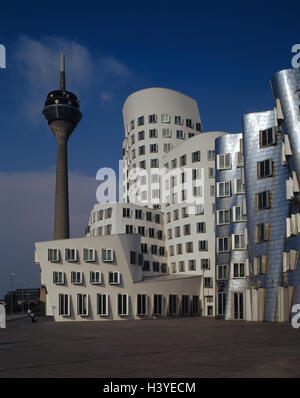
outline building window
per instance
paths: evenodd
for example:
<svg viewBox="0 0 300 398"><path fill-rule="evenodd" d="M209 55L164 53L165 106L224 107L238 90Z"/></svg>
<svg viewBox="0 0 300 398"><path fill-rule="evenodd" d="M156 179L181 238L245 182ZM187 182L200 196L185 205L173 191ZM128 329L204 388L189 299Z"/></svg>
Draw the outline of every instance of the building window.
<svg viewBox="0 0 300 398"><path fill-rule="evenodd" d="M114 257L113 252L113 250L109 248L108 249L104 249L103 247L102 252L102 261L105 262L112 262Z"/></svg>
<svg viewBox="0 0 300 398"><path fill-rule="evenodd" d="M142 210L138 209L136 209L135 212L135 218L137 219L141 219L143 218L143 214Z"/></svg>
<svg viewBox="0 0 300 398"><path fill-rule="evenodd" d="M177 295L174 295L170 294L169 297L169 311L168 311L170 315L176 314L177 312Z"/></svg>
<svg viewBox="0 0 300 398"><path fill-rule="evenodd" d="M220 171L221 170L231 169L231 154L227 153L228 154L221 154L217 155L217 167Z"/></svg>
<svg viewBox="0 0 300 398"><path fill-rule="evenodd" d="M128 295L126 294L118 294L117 297L117 309L118 315L123 316L127 316L128 314Z"/></svg>
<svg viewBox="0 0 300 398"><path fill-rule="evenodd" d="M148 221L152 221L152 213L148 211L146 213L146 220Z"/></svg>
<svg viewBox="0 0 300 398"><path fill-rule="evenodd" d="M242 183L242 179L234 179L234 190L235 194L245 194L245 184Z"/></svg>
<svg viewBox="0 0 300 398"><path fill-rule="evenodd" d="M157 253L157 245L151 245L151 253L152 255L156 255Z"/></svg>
<svg viewBox="0 0 300 398"><path fill-rule="evenodd" d="M200 151L194 151L196 152L192 152L192 162L196 162L200 161Z"/></svg>
<svg viewBox="0 0 300 398"><path fill-rule="evenodd" d="M148 233L150 238L155 238L155 232L154 228L149 228Z"/></svg>
<svg viewBox="0 0 300 398"><path fill-rule="evenodd" d="M130 217L130 208L123 208L123 217L131 218Z"/></svg>
<svg viewBox="0 0 300 398"><path fill-rule="evenodd" d="M150 262L147 260L145 260L143 266L143 271L147 271L146 272L150 271Z"/></svg>
<svg viewBox="0 0 300 398"><path fill-rule="evenodd" d="M166 153L170 152L173 148L172 144L168 143L164 143L163 148L164 153Z"/></svg>
<svg viewBox="0 0 300 398"><path fill-rule="evenodd" d="M236 222L241 222L246 221L246 216L243 215L243 213L242 206L234 206L233 209L233 221Z"/></svg>
<svg viewBox="0 0 300 398"><path fill-rule="evenodd" d="M233 277L236 278L245 278L245 263L243 262L239 263L233 263Z"/></svg>
<svg viewBox="0 0 300 398"><path fill-rule="evenodd" d="M230 224L230 209L222 209L217 211L217 225L221 225Z"/></svg>
<svg viewBox="0 0 300 398"><path fill-rule="evenodd" d="M259 133L260 148L262 148L273 145L276 145L276 136L275 127L274 127L263 130L262 129Z"/></svg>
<svg viewBox="0 0 300 398"><path fill-rule="evenodd" d="M205 233L206 231L206 222L198 222L196 225L196 232L199 233Z"/></svg>
<svg viewBox="0 0 300 398"><path fill-rule="evenodd" d="M231 196L231 183L229 182L221 182L217 183L217 196L220 197L227 197Z"/></svg>
<svg viewBox="0 0 300 398"><path fill-rule="evenodd" d="M267 273L268 263L268 257L265 255L259 255L261 256L254 257L254 273L255 275L260 274L265 274Z"/></svg>
<svg viewBox="0 0 300 398"><path fill-rule="evenodd" d="M213 288L213 279L210 277L205 277L204 280L204 287L207 288Z"/></svg>
<svg viewBox="0 0 300 398"><path fill-rule="evenodd" d="M160 272L160 266L159 262L152 262L153 273L154 272Z"/></svg>
<svg viewBox="0 0 300 398"><path fill-rule="evenodd" d="M186 119L186 127L193 128L194 126L191 119Z"/></svg>
<svg viewBox="0 0 300 398"><path fill-rule="evenodd" d="M153 168L158 168L159 166L159 160L157 159L151 159L150 162L150 167Z"/></svg>
<svg viewBox="0 0 300 398"><path fill-rule="evenodd" d="M88 316L89 314L89 310L88 306L89 302L88 295L86 294L77 294L77 315L84 316Z"/></svg>
<svg viewBox="0 0 300 398"><path fill-rule="evenodd" d="M183 120L181 116L175 116L175 124L180 125L184 124L183 123Z"/></svg>
<svg viewBox="0 0 300 398"><path fill-rule="evenodd" d="M179 272L185 272L185 262L183 261L179 261Z"/></svg>
<svg viewBox="0 0 300 398"><path fill-rule="evenodd" d="M196 260L194 259L190 260L188 260L188 267L189 271L196 271Z"/></svg>
<svg viewBox="0 0 300 398"><path fill-rule="evenodd" d="M146 167L146 161L144 160L139 162L139 166L141 169L145 169Z"/></svg>
<svg viewBox="0 0 300 398"><path fill-rule="evenodd" d="M53 283L56 284L64 284L65 282L65 276L64 272L53 272Z"/></svg>
<svg viewBox="0 0 300 398"><path fill-rule="evenodd" d="M65 261L71 262L72 260L72 262L77 261L77 250L75 249L65 249Z"/></svg>
<svg viewBox="0 0 300 398"><path fill-rule="evenodd" d="M199 168L195 168L197 169L192 169L192 180L202 179L201 178L201 169Z"/></svg>
<svg viewBox="0 0 300 398"><path fill-rule="evenodd" d="M180 165L181 167L186 165L186 155L185 154L181 156L180 157Z"/></svg>
<svg viewBox="0 0 300 398"><path fill-rule="evenodd" d="M148 119L149 123L156 123L157 121L157 115L155 114L150 114Z"/></svg>
<svg viewBox="0 0 300 398"><path fill-rule="evenodd" d="M196 131L202 132L200 131L202 130L201 123L200 122L196 122Z"/></svg>
<svg viewBox="0 0 300 398"><path fill-rule="evenodd" d="M255 233L256 243L260 243L265 241L269 241L270 239L270 237L271 227L269 223L263 223L255 226Z"/></svg>
<svg viewBox="0 0 300 398"><path fill-rule="evenodd" d="M144 140L145 136L145 134L144 130L140 131L138 133L138 139L139 141Z"/></svg>
<svg viewBox="0 0 300 398"><path fill-rule="evenodd" d="M201 259L201 269L205 270L209 270L210 268L210 259Z"/></svg>
<svg viewBox="0 0 300 398"><path fill-rule="evenodd" d="M204 213L204 205L202 204L198 204L196 205L195 206L195 215L203 215Z"/></svg>
<svg viewBox="0 0 300 398"><path fill-rule="evenodd" d="M119 285L120 283L120 278L121 280L120 273L121 272L115 271L111 271L109 272L108 273L108 280L110 285Z"/></svg>
<svg viewBox="0 0 300 398"><path fill-rule="evenodd" d="M159 249L159 255L161 256L165 256L165 248L162 246L160 246Z"/></svg>
<svg viewBox="0 0 300 398"><path fill-rule="evenodd" d="M163 299L161 294L154 294L153 299L153 315L161 315L162 313L162 301Z"/></svg>
<svg viewBox="0 0 300 398"><path fill-rule="evenodd" d="M137 125L140 126L144 125L144 116L139 116L141 117L138 117L137 121Z"/></svg>
<svg viewBox="0 0 300 398"><path fill-rule="evenodd" d="M215 168L213 167L209 167L208 170L208 177L211 178L215 178Z"/></svg>
<svg viewBox="0 0 300 398"><path fill-rule="evenodd" d="M84 248L83 251L83 260L87 262L91 261L95 261L95 250L93 249Z"/></svg>
<svg viewBox="0 0 300 398"><path fill-rule="evenodd" d="M70 316L70 295L68 294L59 294L59 315L66 316Z"/></svg>
<svg viewBox="0 0 300 398"><path fill-rule="evenodd" d="M199 251L207 251L208 249L208 241L206 240L202 240L198 242L198 245Z"/></svg>
<svg viewBox="0 0 300 398"><path fill-rule="evenodd" d="M138 226L138 234L142 235L140 236L145 236L145 227L143 226Z"/></svg>
<svg viewBox="0 0 300 398"><path fill-rule="evenodd" d="M137 259L136 252L132 251L130 251L130 264L135 265L137 263Z"/></svg>
<svg viewBox="0 0 300 398"><path fill-rule="evenodd" d="M107 219L111 218L112 212L112 208L110 207L106 209L105 210L105 219Z"/></svg>
<svg viewBox="0 0 300 398"><path fill-rule="evenodd" d="M140 145L138 149L139 153L139 157L140 156L145 154L145 147L143 144L141 147Z"/></svg>
<svg viewBox="0 0 300 398"><path fill-rule="evenodd" d="M207 153L207 158L210 162L211 161L215 160L215 151L213 150L208 150Z"/></svg>
<svg viewBox="0 0 300 398"><path fill-rule="evenodd" d="M102 280L101 282L101 273L98 271L90 271L90 283L93 284L101 284Z"/></svg>
<svg viewBox="0 0 300 398"><path fill-rule="evenodd" d="M221 238L217 238L217 250L219 253L224 252L228 252L230 249L230 238L228 237L219 237Z"/></svg>
<svg viewBox="0 0 300 398"><path fill-rule="evenodd" d="M149 138L157 138L158 135L157 130L158 129L150 129L149 132Z"/></svg>
<svg viewBox="0 0 300 398"><path fill-rule="evenodd" d="M132 234L133 232L133 225L127 225L126 224L125 229L126 234Z"/></svg>
<svg viewBox="0 0 300 398"><path fill-rule="evenodd" d="M59 260L59 250L57 249L48 249L48 261L53 262L58 262Z"/></svg>
<svg viewBox="0 0 300 398"><path fill-rule="evenodd" d="M185 132L184 134L183 130L176 130L176 138L180 139L184 139L185 137Z"/></svg>
<svg viewBox="0 0 300 398"><path fill-rule="evenodd" d="M158 144L150 144L150 153L157 153L158 151Z"/></svg>
<svg viewBox="0 0 300 398"><path fill-rule="evenodd" d="M215 196L215 186L214 185L210 185L210 196L213 197Z"/></svg>
<svg viewBox="0 0 300 398"><path fill-rule="evenodd" d="M271 192L269 191L262 191L264 192L257 193L255 196L256 204L256 208L257 210L261 210L270 209L271 207Z"/></svg>
<svg viewBox="0 0 300 398"><path fill-rule="evenodd" d="M271 177L274 175L273 172L273 163L272 159L268 159L260 162L257 162L257 175L259 179L264 178Z"/></svg>
<svg viewBox="0 0 300 398"><path fill-rule="evenodd" d="M232 249L235 250L241 250L246 249L246 246L244 236L243 234L233 234L232 239Z"/></svg>
<svg viewBox="0 0 300 398"><path fill-rule="evenodd" d="M236 167L243 167L244 165L244 158L242 153L240 152L236 152Z"/></svg>
<svg viewBox="0 0 300 398"><path fill-rule="evenodd" d="M190 235L191 233L191 228L190 224L187 224L183 226L183 234L186 235Z"/></svg>
<svg viewBox="0 0 300 398"><path fill-rule="evenodd" d="M162 240L163 236L162 230L157 230L157 239Z"/></svg>
<svg viewBox="0 0 300 398"><path fill-rule="evenodd" d="M225 315L226 303L226 293L222 292L218 292L218 315Z"/></svg>
<svg viewBox="0 0 300 398"><path fill-rule="evenodd" d="M108 310L108 294L104 294L106 293L102 294L97 294L97 314L100 316L107 316L109 315Z"/></svg>
<svg viewBox="0 0 300 398"><path fill-rule="evenodd" d="M74 284L81 284L83 283L82 272L80 272L72 271L71 274L71 283Z"/></svg>
<svg viewBox="0 0 300 398"><path fill-rule="evenodd" d="M193 253L193 242L186 242L186 253Z"/></svg>
<svg viewBox="0 0 300 398"><path fill-rule="evenodd" d="M228 266L226 265L218 265L217 268L217 279L220 280L227 280L228 276Z"/></svg>
<svg viewBox="0 0 300 398"><path fill-rule="evenodd" d="M137 314L138 316L142 316L147 314L147 298L146 294L137 294Z"/></svg>
<svg viewBox="0 0 300 398"><path fill-rule="evenodd" d="M106 224L105 229L106 235L110 235L111 233L111 224L107 225Z"/></svg>
<svg viewBox="0 0 300 398"><path fill-rule="evenodd" d="M176 254L178 255L182 254L182 244L180 243L181 244L177 244L176 247Z"/></svg>

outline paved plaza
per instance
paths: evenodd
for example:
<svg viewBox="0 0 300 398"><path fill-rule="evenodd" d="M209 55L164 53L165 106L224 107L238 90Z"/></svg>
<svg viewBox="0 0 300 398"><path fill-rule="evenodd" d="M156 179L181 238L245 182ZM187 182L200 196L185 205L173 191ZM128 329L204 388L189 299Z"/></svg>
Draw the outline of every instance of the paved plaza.
<svg viewBox="0 0 300 398"><path fill-rule="evenodd" d="M290 324L259 323L240 321L228 321L198 318L181 318L154 320L95 322L64 322L56 323L46 318L38 318L38 322L32 324L28 318L8 322L7 329L0 329L0 378L7 378L51 378L66 378L155 377L201 377L206 378L221 377L300 377L300 329L293 329Z"/></svg>

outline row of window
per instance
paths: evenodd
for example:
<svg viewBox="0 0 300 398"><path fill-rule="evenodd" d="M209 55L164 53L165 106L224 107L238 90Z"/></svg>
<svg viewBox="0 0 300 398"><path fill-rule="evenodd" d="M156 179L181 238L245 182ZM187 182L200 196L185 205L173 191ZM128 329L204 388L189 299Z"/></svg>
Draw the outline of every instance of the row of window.
<svg viewBox="0 0 300 398"><path fill-rule="evenodd" d="M153 261L151 266L151 262L148 260L144 260L143 265L143 271L148 272L159 272L163 274L167 273L167 264L165 263L160 263L156 261Z"/></svg>
<svg viewBox="0 0 300 398"><path fill-rule="evenodd" d="M149 245L149 249L147 243L142 243L141 246L141 251L143 254L147 254L149 253L153 255L165 256L165 248L162 246L153 245Z"/></svg>
<svg viewBox="0 0 300 398"><path fill-rule="evenodd" d="M217 225L222 225L229 224L233 221L234 222L242 222L246 221L246 215L243 214L243 206L234 206L232 210L230 209L225 209L217 210L216 215L217 213Z"/></svg>
<svg viewBox="0 0 300 398"><path fill-rule="evenodd" d="M161 294L154 294L152 298L145 294L137 294L136 299L136 316L143 316L152 315L156 316L163 315L165 312L167 303L167 313L170 315L175 315L179 314L184 315L199 315L200 309L199 296L194 296L184 295L180 296L174 295L169 295L167 299ZM101 294L97 294L96 303L98 316L109 316L111 310L109 301L109 296L106 292ZM128 294L118 294L116 302L117 306L116 311L119 316L126 316L130 315L130 309L129 302L130 298ZM77 315L82 316L89 316L90 304L90 299L88 294L83 294L79 293L77 296ZM59 294L59 315L64 316L71 316L71 295L67 294ZM152 299L152 314L149 313L149 300Z"/></svg>
<svg viewBox="0 0 300 398"><path fill-rule="evenodd" d="M135 219L146 219L146 221L154 222L157 223L161 223L161 218L163 217L159 214L152 213L151 211L144 211L140 209L136 209L135 212ZM133 216L133 210L124 207L123 209L123 213L122 213L124 218L132 218Z"/></svg>
<svg viewBox="0 0 300 398"><path fill-rule="evenodd" d="M179 255L183 254L184 250L183 250L185 246L185 253L193 253L194 251L194 244L197 242L189 241L191 242L186 242L184 246L182 243L179 243L174 246L169 246L169 252L170 256L178 255ZM202 240L198 241L198 251L208 251L208 241L206 240Z"/></svg>
<svg viewBox="0 0 300 398"><path fill-rule="evenodd" d="M232 193L231 181L225 181L221 182L217 182L217 197L229 197L233 194ZM234 185L234 189L233 191L234 195L245 194L245 184L243 183L241 178L238 178L233 180Z"/></svg>
<svg viewBox="0 0 300 398"><path fill-rule="evenodd" d="M65 261L70 262L75 262L79 261L78 249L69 248L65 248ZM97 251L91 248L84 248L82 252L83 252L83 261L90 262L96 261ZM58 262L61 260L61 256L60 249L54 248L56 249L50 248L48 250L48 261L53 262ZM112 262L114 259L114 254L113 249L107 249L103 248L101 251L101 260L104 262Z"/></svg>
<svg viewBox="0 0 300 398"><path fill-rule="evenodd" d="M246 276L246 266L245 262L233 262L232 265L232 277L235 278L245 278ZM217 280L227 280L228 278L228 266L227 264L223 264L221 265L217 265L217 274L216 276Z"/></svg>
<svg viewBox="0 0 300 398"><path fill-rule="evenodd" d="M230 237L221 237L217 238L217 252L220 253L224 252L228 252L231 250L245 250L246 248L245 238L243 234L232 234L232 236Z"/></svg>
<svg viewBox="0 0 300 398"><path fill-rule="evenodd" d="M191 271L195 271L196 269L196 260L189 260L185 261L179 261L177 265L176 261L171 263L171 267L172 273L181 272L185 272L186 270ZM202 258L204 259L200 259L200 265L202 270L210 270L210 259L206 258ZM211 287L213 286L208 286L208 282L205 287ZM209 279L213 279L211 278L206 278Z"/></svg>
<svg viewBox="0 0 300 398"><path fill-rule="evenodd" d="M71 271L70 276L71 284L78 285L82 285L84 282L84 273L80 271ZM61 271L53 271L53 284L64 285L67 281L65 272ZM104 283L103 274L99 271L90 271L90 278L89 280L90 284L96 284L96 285ZM121 276L120 272L116 271L111 271L113 272L108 272L108 283L111 285L120 285L121 281Z"/></svg>
<svg viewBox="0 0 300 398"><path fill-rule="evenodd" d="M100 221L104 219L110 219L112 215L112 209L111 207L109 208L100 210L92 213L92 218L91 223L95 223L96 221Z"/></svg>
<svg viewBox="0 0 300 398"><path fill-rule="evenodd" d="M144 237L148 236L150 238L162 240L163 238L163 231L161 230L156 230L153 228L148 228L148 229L143 226L139 226L135 227L134 225L125 225L125 232L126 234L130 234L137 233ZM148 235L147 233L148 230Z"/></svg>
<svg viewBox="0 0 300 398"><path fill-rule="evenodd" d="M129 130L133 130L135 127L135 122L138 127L145 125L145 116L139 116L136 121L132 119L129 124ZM162 114L161 113L160 118L161 123L171 123L171 116L167 114ZM148 123L150 124L157 123L158 121L158 115L156 114L152 114L148 115ZM184 119L180 116L174 116L174 124L181 125L185 124L184 123ZM194 128L194 124L192 120L193 119L185 119L185 123L186 127L190 128ZM201 130L201 125L200 121L195 123L196 130L200 132Z"/></svg>
<svg viewBox="0 0 300 398"><path fill-rule="evenodd" d="M183 130L179 129L175 131L175 137L180 139L184 139L187 135L190 138L194 136L194 134L192 133L187 133ZM172 138L173 134L172 130L168 128L163 128L161 132L162 139L163 138ZM148 136L148 137L152 139L153 138L158 138L159 136L159 130L155 128L149 129ZM141 141L145 140L145 130L141 130L137 132L137 141ZM130 138L130 145L134 145L136 141L135 136L136 138L135 134L132 134Z"/></svg>
<svg viewBox="0 0 300 398"><path fill-rule="evenodd" d="M174 169L178 167L182 167L187 165L187 156L188 155L184 154L177 159L177 158L172 159L170 163L170 169ZM196 150L198 151L192 152L191 157L192 162L196 162L201 160L201 154L200 150ZM208 150L207 153L207 160L210 161L214 161L215 159L215 151L213 150ZM167 163L166 162L165 166L168 170L169 168L169 164Z"/></svg>

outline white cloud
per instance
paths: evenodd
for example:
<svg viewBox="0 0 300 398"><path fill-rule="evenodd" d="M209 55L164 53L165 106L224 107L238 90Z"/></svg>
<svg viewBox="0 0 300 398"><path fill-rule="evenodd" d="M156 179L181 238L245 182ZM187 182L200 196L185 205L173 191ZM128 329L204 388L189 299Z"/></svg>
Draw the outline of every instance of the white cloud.
<svg viewBox="0 0 300 398"><path fill-rule="evenodd" d="M8 273L12 272L16 274L16 287L20 287L23 280L28 282L31 286L39 284L39 267L33 263L34 241L53 240L54 205L55 177L55 172L32 172L20 173L0 173L0 203L2 227L0 231L1 251L0 298L9 288L9 282ZM99 183L95 178L86 176L82 174L71 172L69 176L70 214L71 237L84 236L84 229L88 222L89 213L96 200L96 188Z"/></svg>
<svg viewBox="0 0 300 398"><path fill-rule="evenodd" d="M25 84L25 90L26 94L22 108L28 119L36 123L41 120L40 114L42 105L49 91L59 87L59 55L62 51L66 56L66 86L70 91L74 91L79 97L79 99L84 98L83 105L89 106L88 101L94 101L98 98L103 101L111 100L114 96L115 91L134 76L129 67L113 56L109 56L99 53L92 53L89 49L77 42L57 37L44 37L39 39L35 39L29 36L21 35L18 40L15 50L14 57L23 84ZM105 98L100 94L105 92Z"/></svg>

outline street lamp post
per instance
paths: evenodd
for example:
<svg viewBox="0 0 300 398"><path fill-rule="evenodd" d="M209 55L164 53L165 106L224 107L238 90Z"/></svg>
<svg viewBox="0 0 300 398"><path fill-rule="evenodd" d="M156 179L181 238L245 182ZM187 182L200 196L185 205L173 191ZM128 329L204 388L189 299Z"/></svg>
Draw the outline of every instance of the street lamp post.
<svg viewBox="0 0 300 398"><path fill-rule="evenodd" d="M13 279L15 275L14 273L10 273L9 275L11 280L11 312L10 310L11 314L12 316L13 310Z"/></svg>

